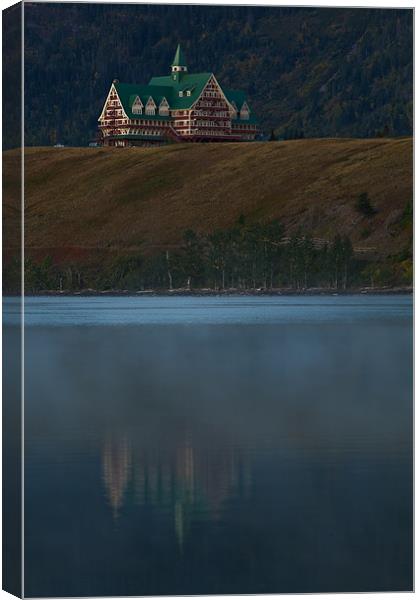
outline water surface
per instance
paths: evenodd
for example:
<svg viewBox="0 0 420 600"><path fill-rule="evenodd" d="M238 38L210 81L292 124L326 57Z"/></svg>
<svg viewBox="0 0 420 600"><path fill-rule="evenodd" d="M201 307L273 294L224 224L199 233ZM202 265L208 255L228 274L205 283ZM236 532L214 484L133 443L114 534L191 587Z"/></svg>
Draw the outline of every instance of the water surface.
<svg viewBox="0 0 420 600"><path fill-rule="evenodd" d="M129 595L408 590L412 588L412 303L410 297L349 297L204 298L35 298L25 300L25 383L25 596ZM18 318L9 302L10 320Z"/></svg>

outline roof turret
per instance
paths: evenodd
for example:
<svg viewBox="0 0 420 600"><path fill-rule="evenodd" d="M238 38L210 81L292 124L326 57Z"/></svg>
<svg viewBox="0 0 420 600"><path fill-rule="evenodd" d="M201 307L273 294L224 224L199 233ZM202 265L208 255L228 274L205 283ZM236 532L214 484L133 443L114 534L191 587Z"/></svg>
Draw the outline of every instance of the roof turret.
<svg viewBox="0 0 420 600"><path fill-rule="evenodd" d="M178 44L177 48L172 64L172 68L177 67L181 67L184 69L182 70L187 70L187 65L186 61L185 56L181 48L180 44Z"/></svg>
<svg viewBox="0 0 420 600"><path fill-rule="evenodd" d="M172 80L176 82L176 83L180 83L181 79L188 71L184 54L179 43L172 63L171 70L171 74Z"/></svg>

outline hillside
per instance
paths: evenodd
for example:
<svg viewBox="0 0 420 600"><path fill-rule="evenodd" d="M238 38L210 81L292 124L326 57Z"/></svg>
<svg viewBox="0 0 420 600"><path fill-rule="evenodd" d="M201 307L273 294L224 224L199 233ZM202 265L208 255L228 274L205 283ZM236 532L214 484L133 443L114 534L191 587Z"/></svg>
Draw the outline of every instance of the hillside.
<svg viewBox="0 0 420 600"><path fill-rule="evenodd" d="M412 139L347 140L327 139L264 143L175 145L165 147L120 149L106 148L30 148L25 151L25 227L27 256L39 260L50 255L56 264L102 265L115 256L138 254L148 256L179 247L184 231L191 228L201 235L230 228L242 214L248 223L266 223L277 219L284 225L286 237L298 232L331 241L337 233L349 236L358 254L364 252L382 261L392 255L406 252L411 246L411 220L405 217L412 200ZM4 202L6 257L13 256L19 243L14 231L19 219L15 195L19 181L15 174L17 151L6 151L3 158L5 183ZM377 214L365 216L355 209L357 198L366 192Z"/></svg>
<svg viewBox="0 0 420 600"><path fill-rule="evenodd" d="M275 7L128 5L30 2L25 5L25 140L29 146L51 145L58 141L70 146L85 145L95 134L99 115L111 81L115 78L128 83L145 83L154 75L166 75L178 41L183 45L191 72L213 71L224 87L244 89L265 133L273 128L281 135L288 137L374 137L378 131L388 131L390 135L412 135L413 68L413 10ZM5 64L12 76L19 66L19 52L5 55ZM20 116L13 96L5 96L5 113Z"/></svg>

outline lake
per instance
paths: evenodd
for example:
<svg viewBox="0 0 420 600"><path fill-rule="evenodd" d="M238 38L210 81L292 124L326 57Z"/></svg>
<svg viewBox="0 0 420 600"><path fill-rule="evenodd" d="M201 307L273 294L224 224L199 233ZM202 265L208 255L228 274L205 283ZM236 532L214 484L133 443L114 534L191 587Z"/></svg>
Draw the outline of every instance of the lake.
<svg viewBox="0 0 420 600"><path fill-rule="evenodd" d="M25 596L53 596L392 591L413 589L412 512L412 298L408 296L321 296L317 297L72 297L26 298L25 303ZM5 312L11 337L19 315L15 300L5 299Z"/></svg>

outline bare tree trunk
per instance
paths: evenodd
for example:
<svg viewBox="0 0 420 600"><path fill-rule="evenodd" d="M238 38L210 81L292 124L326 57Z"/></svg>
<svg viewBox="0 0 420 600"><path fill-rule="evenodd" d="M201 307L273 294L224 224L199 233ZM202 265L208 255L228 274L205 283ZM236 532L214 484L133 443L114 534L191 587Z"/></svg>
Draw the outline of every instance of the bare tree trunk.
<svg viewBox="0 0 420 600"><path fill-rule="evenodd" d="M190 292L191 288L191 277L190 275L187 279L187 288Z"/></svg>
<svg viewBox="0 0 420 600"><path fill-rule="evenodd" d="M166 253L167 271L169 282L169 290L172 291L173 289L173 283L172 274L170 268L169 256L169 252L167 249Z"/></svg>

